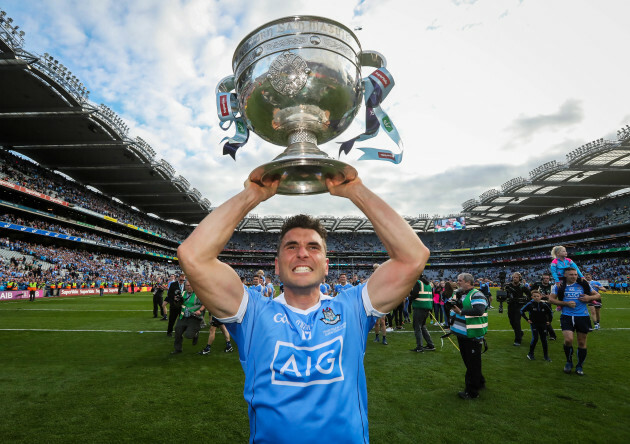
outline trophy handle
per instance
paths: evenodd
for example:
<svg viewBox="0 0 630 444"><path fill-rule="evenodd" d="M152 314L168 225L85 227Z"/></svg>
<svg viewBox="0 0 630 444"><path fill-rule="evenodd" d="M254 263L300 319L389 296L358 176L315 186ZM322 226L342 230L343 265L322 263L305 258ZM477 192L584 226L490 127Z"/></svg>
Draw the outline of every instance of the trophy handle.
<svg viewBox="0 0 630 444"><path fill-rule="evenodd" d="M235 89L235 82L234 75L230 75L220 80L216 88L215 93L217 94L222 92L223 93L227 93Z"/></svg>
<svg viewBox="0 0 630 444"><path fill-rule="evenodd" d="M379 68L386 68L387 63L385 57L381 54L375 51L362 51L359 57L360 64L363 66L369 66Z"/></svg>

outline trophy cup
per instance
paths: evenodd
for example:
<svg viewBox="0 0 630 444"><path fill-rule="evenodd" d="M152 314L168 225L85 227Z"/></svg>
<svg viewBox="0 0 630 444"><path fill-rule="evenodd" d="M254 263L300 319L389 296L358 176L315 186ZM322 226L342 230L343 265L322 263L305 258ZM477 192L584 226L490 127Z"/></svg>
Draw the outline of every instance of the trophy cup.
<svg viewBox="0 0 630 444"><path fill-rule="evenodd" d="M227 115L231 109L240 114L237 131L245 131L243 124L264 140L287 148L271 162L261 165L251 172L249 179L261 184L280 179L277 194L292 195L303 195L327 192L326 177L339 182L349 181L357 177L357 171L350 165L330 157L316 146L333 139L347 129L356 115L363 97L361 66L385 67L386 59L375 51L363 51L355 34L348 27L329 19L312 16L292 16L273 21L258 28L245 37L238 46L233 57L232 66L234 74L221 80L217 88L217 102L219 117Z"/></svg>

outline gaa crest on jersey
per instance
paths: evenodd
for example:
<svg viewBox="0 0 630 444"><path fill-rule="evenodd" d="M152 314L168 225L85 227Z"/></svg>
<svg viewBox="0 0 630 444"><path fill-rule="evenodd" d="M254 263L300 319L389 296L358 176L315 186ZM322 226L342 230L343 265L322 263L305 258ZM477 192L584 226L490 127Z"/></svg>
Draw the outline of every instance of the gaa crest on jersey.
<svg viewBox="0 0 630 444"><path fill-rule="evenodd" d="M330 325L334 325L340 321L340 314L335 314L330 307L328 307L322 310L322 312L324 317L319 319L322 321L326 324Z"/></svg>

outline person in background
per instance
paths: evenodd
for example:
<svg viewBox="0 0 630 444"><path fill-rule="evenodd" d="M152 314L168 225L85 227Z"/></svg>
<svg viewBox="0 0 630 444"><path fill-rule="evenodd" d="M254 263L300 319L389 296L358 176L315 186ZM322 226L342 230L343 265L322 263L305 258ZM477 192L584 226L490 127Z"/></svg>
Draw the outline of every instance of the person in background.
<svg viewBox="0 0 630 444"><path fill-rule="evenodd" d="M487 303L486 297L479 291L474 288L475 281L472 275L468 273L461 273L457 279L458 288L457 299L461 303L461 308L456 304L452 304L453 323L450 331L456 335L461 355L466 367L465 382L465 390L458 393L459 398L466 400L478 398L480 390L486 388L486 381L482 371L482 345L488 328Z"/></svg>
<svg viewBox="0 0 630 444"><path fill-rule="evenodd" d="M591 328L591 324L588 309L588 302L599 300L601 296L586 282L578 283L578 275L577 270L570 268L565 268L565 285L558 283L553 287L550 297L551 303L561 307L562 312L560 320L564 341L564 349L567 360L563 371L568 374L572 372L573 366L573 352L574 332L577 332L577 356L578 360L575 370L578 375L584 375L583 366L587 353L587 336Z"/></svg>
<svg viewBox="0 0 630 444"><path fill-rule="evenodd" d="M186 334L187 339L192 339L192 346L197 345L202 317L202 313L205 309L203 304L196 295L189 281L185 281L184 286L184 291L181 296L181 308L179 318L175 330L174 349L170 354L178 354L182 352L183 335Z"/></svg>
<svg viewBox="0 0 630 444"><path fill-rule="evenodd" d="M600 327L600 311L602 306L601 301L595 301L595 300L588 303L591 319L594 324L594 329L599 331ZM600 282L592 279L592 276L589 272L584 275L585 280L589 283L591 287L601 295L600 291L604 288L603 287Z"/></svg>
<svg viewBox="0 0 630 444"><path fill-rule="evenodd" d="M521 308L521 316L531 325L532 338L530 344L530 349L527 357L530 361L535 359L534 353L535 347L540 337L545 361L551 362L548 353L547 332L547 328L550 324L552 319L552 311L549 305L541 300L543 294L538 290L531 290L532 299Z"/></svg>
<svg viewBox="0 0 630 444"><path fill-rule="evenodd" d="M415 352L434 351L436 350L426 326L426 320L433 307L433 303L432 299L433 295L431 285L428 280L421 274L410 293L410 299L412 300L413 318L413 325L417 348L410 350ZM422 343L423 337L428 346L423 347Z"/></svg>

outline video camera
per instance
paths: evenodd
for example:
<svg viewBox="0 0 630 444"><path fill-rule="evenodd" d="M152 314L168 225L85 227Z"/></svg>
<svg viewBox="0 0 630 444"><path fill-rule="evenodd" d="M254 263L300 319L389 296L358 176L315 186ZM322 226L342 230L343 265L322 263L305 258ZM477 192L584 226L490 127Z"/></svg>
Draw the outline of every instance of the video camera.
<svg viewBox="0 0 630 444"><path fill-rule="evenodd" d="M181 304L183 301L182 293L179 289L174 292L173 299L175 304Z"/></svg>
<svg viewBox="0 0 630 444"><path fill-rule="evenodd" d="M463 304L461 298L462 298L462 294L456 293L452 298L445 301L444 304L445 310L448 314L452 309L453 307L457 307L461 310L463 308Z"/></svg>
<svg viewBox="0 0 630 444"><path fill-rule="evenodd" d="M497 290L496 293L496 300L499 302L506 302L508 298L508 294L507 291L503 290Z"/></svg>

